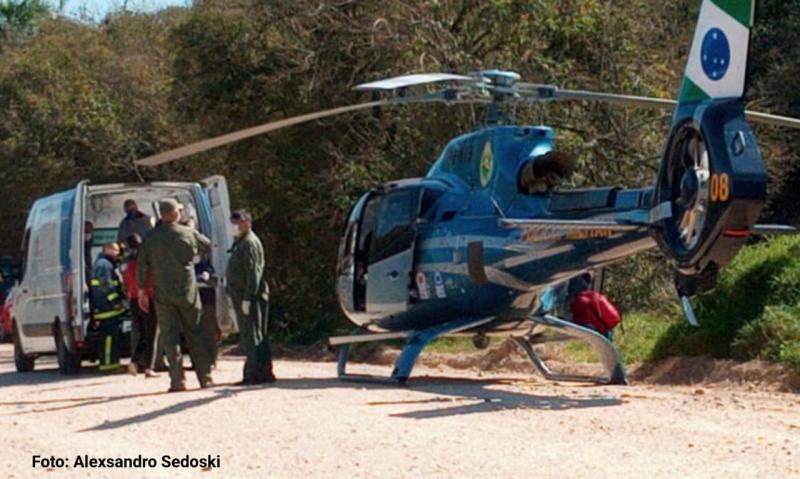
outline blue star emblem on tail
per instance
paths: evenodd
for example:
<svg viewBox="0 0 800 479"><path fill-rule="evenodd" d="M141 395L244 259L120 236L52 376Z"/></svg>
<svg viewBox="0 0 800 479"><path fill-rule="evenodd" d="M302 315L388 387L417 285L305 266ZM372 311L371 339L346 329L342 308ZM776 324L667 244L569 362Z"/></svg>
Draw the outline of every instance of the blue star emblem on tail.
<svg viewBox="0 0 800 479"><path fill-rule="evenodd" d="M712 28L706 34L702 41L701 54L701 61L703 70L707 77L713 81L720 81L726 74L730 65L731 55L730 45L727 37L721 29L717 28Z"/></svg>

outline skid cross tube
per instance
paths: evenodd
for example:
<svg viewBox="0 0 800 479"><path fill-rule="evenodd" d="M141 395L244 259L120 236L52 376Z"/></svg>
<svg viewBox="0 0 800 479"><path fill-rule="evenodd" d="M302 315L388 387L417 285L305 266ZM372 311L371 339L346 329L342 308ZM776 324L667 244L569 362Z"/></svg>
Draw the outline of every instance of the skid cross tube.
<svg viewBox="0 0 800 479"><path fill-rule="evenodd" d="M530 318L535 322L544 326L555 329L569 337L587 342L597 353L602 364L607 373L607 377L585 376L554 373L534 349L530 337L513 337L515 344L526 353L538 371L548 380L567 382L592 382L602 384L627 385L628 381L626 373L618 351L613 344L604 336L592 330L553 316L543 315Z"/></svg>
<svg viewBox="0 0 800 479"><path fill-rule="evenodd" d="M329 340L332 345L340 345L339 350L337 368L337 375L340 380L354 382L374 382L404 385L410 376L417 359L424 348L437 338L471 329L487 323L495 318L490 317L477 320L473 318L462 319L453 321L421 330L398 333L380 333L370 334L361 328L353 330L350 336L352 340L347 341L347 337L336 337ZM355 343L381 341L402 337L407 338L401 353L396 362L391 376L385 379L367 375L347 374L346 369L350 346Z"/></svg>

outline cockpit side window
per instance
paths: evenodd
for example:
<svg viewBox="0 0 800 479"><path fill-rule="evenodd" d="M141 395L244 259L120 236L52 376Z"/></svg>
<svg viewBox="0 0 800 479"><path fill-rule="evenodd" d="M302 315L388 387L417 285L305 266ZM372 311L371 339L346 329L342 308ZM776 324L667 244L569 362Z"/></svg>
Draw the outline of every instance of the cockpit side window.
<svg viewBox="0 0 800 479"><path fill-rule="evenodd" d="M381 200L381 196L374 196L369 200L365 206L359 229L357 251L363 254L367 254L370 248L370 244L374 236L377 223L378 208Z"/></svg>
<svg viewBox="0 0 800 479"><path fill-rule="evenodd" d="M436 208L435 207L438 200L444 193L444 189L433 188L426 186L423 190L419 215L419 219L424 222L429 222L435 219Z"/></svg>
<svg viewBox="0 0 800 479"><path fill-rule="evenodd" d="M349 268L353 263L353 255L355 248L355 234L357 226L357 222L350 222L347 226L340 246L339 255L339 260L337 266L337 275L341 274Z"/></svg>
<svg viewBox="0 0 800 479"><path fill-rule="evenodd" d="M384 197L381 202L377 218L378 226L370 253L369 262L373 263L394 255L408 248L409 242L413 241L414 225L416 218L416 209L418 197L418 190L402 190L390 193Z"/></svg>

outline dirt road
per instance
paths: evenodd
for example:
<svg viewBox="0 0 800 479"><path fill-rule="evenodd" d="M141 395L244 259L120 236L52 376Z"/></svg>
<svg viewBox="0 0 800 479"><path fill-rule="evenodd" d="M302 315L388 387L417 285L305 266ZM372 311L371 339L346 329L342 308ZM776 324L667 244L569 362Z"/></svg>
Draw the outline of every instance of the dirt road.
<svg viewBox="0 0 800 479"><path fill-rule="evenodd" d="M51 477L305 477L538 477L600 478L605 477L698 477L707 478L800 477L800 396L721 388L647 386L601 387L549 384L531 376L483 374L467 371L420 369L416 374L435 376L417 379L407 388L341 383L334 379L334 363L277 362L276 369L282 380L277 385L247 389L224 385L208 390L166 395L167 379L100 375L91 370L71 380L57 375L52 361L40 361L34 374L15 374L8 345L0 346L0 471L4 478ZM72 466L77 455L100 457L153 457L159 462L156 469L86 469ZM219 469L163 469L161 459L164 454L174 457L220 455ZM218 382L231 383L237 380L242 363L238 358L226 358L215 373ZM69 468L31 468L34 454L66 458ZM385 368L360 366L361 371L386 372Z"/></svg>

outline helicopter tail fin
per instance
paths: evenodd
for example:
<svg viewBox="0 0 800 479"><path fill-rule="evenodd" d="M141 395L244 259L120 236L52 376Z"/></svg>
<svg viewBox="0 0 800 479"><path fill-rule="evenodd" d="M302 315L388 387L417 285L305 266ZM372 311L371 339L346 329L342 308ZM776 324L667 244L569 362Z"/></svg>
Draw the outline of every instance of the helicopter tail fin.
<svg viewBox="0 0 800 479"><path fill-rule="evenodd" d="M766 200L767 174L761 154L745 113L745 95L751 30L753 26L755 0L703 0L671 129L663 154L655 189L654 205L668 205L671 211L663 216L652 231L658 245L676 262L676 283L680 297L688 297L713 287L719 270L729 264L753 232Z"/></svg>
<svg viewBox="0 0 800 479"><path fill-rule="evenodd" d="M753 27L755 0L703 0L697 26L695 31L688 61L678 98L679 104L692 103L710 99L731 98L739 98L744 96L750 39L750 29Z"/></svg>

